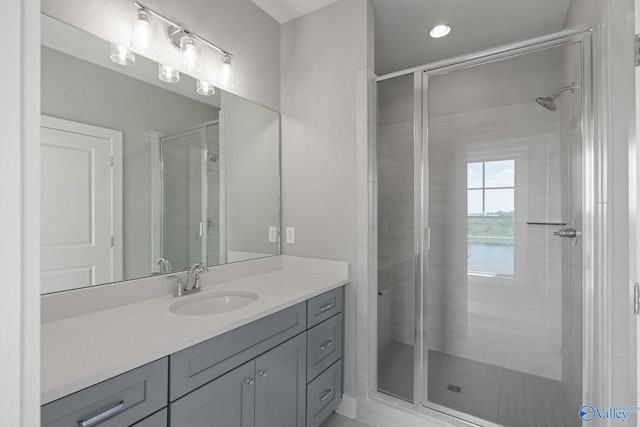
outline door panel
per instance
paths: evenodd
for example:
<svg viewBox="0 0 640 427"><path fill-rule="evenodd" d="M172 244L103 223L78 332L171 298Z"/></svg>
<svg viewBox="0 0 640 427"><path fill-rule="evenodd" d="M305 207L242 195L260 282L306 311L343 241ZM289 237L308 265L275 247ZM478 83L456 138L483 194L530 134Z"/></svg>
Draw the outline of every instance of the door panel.
<svg viewBox="0 0 640 427"><path fill-rule="evenodd" d="M306 378L306 334L301 334L266 353L256 359L256 427L305 427Z"/></svg>
<svg viewBox="0 0 640 427"><path fill-rule="evenodd" d="M43 293L121 280L121 265L115 262L111 238L114 234L114 185L111 162L111 157L114 150L114 138L83 131L85 125L47 118L47 125L41 128L41 288ZM107 133L121 138L121 133L103 129Z"/></svg>
<svg viewBox="0 0 640 427"><path fill-rule="evenodd" d="M424 81L425 122L429 125L424 148L427 175L425 182L427 212L422 212L430 230L424 283L425 287L423 405L480 423L484 420L503 425L525 426L530 425L579 426L578 410L582 396L582 241L582 134L580 126L583 111L582 46L578 42L439 74L427 74ZM535 101L556 93L552 110Z"/></svg>
<svg viewBox="0 0 640 427"><path fill-rule="evenodd" d="M251 361L239 367L171 404L170 411L171 425L183 427L210 427L214 425L218 427L254 427L255 414L254 409L255 395L254 372L255 362Z"/></svg>

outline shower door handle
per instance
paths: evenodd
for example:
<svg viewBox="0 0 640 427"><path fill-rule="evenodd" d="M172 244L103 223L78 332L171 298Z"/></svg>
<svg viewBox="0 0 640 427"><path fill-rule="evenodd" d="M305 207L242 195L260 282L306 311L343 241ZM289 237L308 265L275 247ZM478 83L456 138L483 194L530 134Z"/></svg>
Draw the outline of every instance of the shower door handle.
<svg viewBox="0 0 640 427"><path fill-rule="evenodd" d="M579 236L580 234L576 229L570 228L564 228L566 229L561 229L555 232L554 231L554 236L560 237L563 238L575 238Z"/></svg>

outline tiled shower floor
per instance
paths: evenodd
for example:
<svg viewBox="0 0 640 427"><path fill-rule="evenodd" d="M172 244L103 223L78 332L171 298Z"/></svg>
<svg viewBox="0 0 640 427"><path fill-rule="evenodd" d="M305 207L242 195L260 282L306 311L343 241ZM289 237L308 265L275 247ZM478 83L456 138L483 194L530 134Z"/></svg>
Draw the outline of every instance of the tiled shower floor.
<svg viewBox="0 0 640 427"><path fill-rule="evenodd" d="M550 379L503 368L435 351L429 351L429 401L503 425L513 427L572 427L580 425L577 408L570 408L561 383ZM394 342L380 352L379 389L384 392L409 401L413 401L413 346ZM461 388L460 392L454 392L447 389L450 384Z"/></svg>

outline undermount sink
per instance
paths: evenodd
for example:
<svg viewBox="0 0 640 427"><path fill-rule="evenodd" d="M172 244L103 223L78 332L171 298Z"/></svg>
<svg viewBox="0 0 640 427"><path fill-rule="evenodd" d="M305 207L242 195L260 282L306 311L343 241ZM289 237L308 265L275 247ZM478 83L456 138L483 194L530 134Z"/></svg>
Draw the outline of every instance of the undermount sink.
<svg viewBox="0 0 640 427"><path fill-rule="evenodd" d="M189 297L183 301L179 301L173 304L168 309L175 314L188 315L206 315L222 313L232 311L250 305L258 300L258 295L252 292L238 291L222 291L220 292L209 292L194 296Z"/></svg>

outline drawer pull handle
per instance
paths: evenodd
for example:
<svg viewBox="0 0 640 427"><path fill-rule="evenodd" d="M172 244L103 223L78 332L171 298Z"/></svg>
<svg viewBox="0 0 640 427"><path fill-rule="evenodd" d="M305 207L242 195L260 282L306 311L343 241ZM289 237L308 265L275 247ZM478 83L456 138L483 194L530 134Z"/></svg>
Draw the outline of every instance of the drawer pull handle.
<svg viewBox="0 0 640 427"><path fill-rule="evenodd" d="M93 425L104 420L109 417L115 414L124 408L125 404L124 400L120 402L111 408L106 410L105 411L90 418L83 420L78 421L78 425L81 427L88 427Z"/></svg>
<svg viewBox="0 0 640 427"><path fill-rule="evenodd" d="M323 351L329 347L333 345L333 341L331 340L327 340L320 345L319 349Z"/></svg>
<svg viewBox="0 0 640 427"><path fill-rule="evenodd" d="M323 312L324 312L331 309L335 307L334 303L333 303L329 302L331 303L326 303L320 307L320 311Z"/></svg>
<svg viewBox="0 0 640 427"><path fill-rule="evenodd" d="M331 389L327 389L323 391L323 392L319 398L320 401L324 401L329 398L332 394L332 390Z"/></svg>

